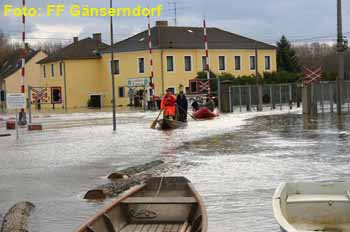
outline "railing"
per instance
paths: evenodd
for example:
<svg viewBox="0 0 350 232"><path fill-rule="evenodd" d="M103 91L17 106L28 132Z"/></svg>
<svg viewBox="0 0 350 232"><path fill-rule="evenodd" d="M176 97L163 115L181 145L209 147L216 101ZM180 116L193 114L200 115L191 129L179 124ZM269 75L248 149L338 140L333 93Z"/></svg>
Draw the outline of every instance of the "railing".
<svg viewBox="0 0 350 232"><path fill-rule="evenodd" d="M336 98L337 93L335 80L330 82L321 82L308 87L298 83L274 84L267 84L259 86L255 85L233 85L229 83L220 83L220 108L222 112L232 112L257 111L259 103L259 93L258 88L261 88L262 98L262 110L276 110L291 109L302 106L303 101L304 113L306 107L311 108L313 113L336 112L337 105ZM350 112L350 81L344 81L342 88L342 108L343 112Z"/></svg>

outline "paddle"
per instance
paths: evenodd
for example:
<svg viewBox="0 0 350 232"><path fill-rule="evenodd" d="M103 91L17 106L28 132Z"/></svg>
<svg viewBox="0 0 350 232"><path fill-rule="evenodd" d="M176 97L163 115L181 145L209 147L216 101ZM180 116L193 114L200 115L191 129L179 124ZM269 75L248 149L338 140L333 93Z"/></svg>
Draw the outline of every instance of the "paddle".
<svg viewBox="0 0 350 232"><path fill-rule="evenodd" d="M158 115L154 121L152 123L150 127L151 129L155 129L155 128L157 124L157 122L160 116L163 111L164 110L160 110L159 114Z"/></svg>
<svg viewBox="0 0 350 232"><path fill-rule="evenodd" d="M180 109L186 113L186 115L188 115L193 119L197 121L199 120L197 119L193 116L193 115L189 113L177 104L176 103L176 107L180 108Z"/></svg>

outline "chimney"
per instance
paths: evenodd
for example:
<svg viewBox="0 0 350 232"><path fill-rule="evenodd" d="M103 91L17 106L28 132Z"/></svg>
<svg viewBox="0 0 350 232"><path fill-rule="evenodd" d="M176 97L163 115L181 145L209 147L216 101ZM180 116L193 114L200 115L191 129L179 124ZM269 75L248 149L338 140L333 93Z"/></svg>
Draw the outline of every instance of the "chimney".
<svg viewBox="0 0 350 232"><path fill-rule="evenodd" d="M78 37L73 37L73 43L77 43L78 41Z"/></svg>
<svg viewBox="0 0 350 232"><path fill-rule="evenodd" d="M168 27L168 21L164 20L165 21L156 21L156 26L159 27Z"/></svg>
<svg viewBox="0 0 350 232"><path fill-rule="evenodd" d="M102 37L101 33L94 33L93 35L93 39L99 42L100 44L102 41Z"/></svg>

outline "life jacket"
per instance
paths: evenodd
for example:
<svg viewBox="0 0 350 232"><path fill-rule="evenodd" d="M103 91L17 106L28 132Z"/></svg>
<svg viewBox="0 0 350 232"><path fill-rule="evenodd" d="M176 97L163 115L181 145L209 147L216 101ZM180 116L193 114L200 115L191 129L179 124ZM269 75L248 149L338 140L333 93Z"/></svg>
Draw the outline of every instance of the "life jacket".
<svg viewBox="0 0 350 232"><path fill-rule="evenodd" d="M165 96L164 99L164 106L166 107L170 106L174 106L176 101L175 97L172 95L168 95L170 96Z"/></svg>

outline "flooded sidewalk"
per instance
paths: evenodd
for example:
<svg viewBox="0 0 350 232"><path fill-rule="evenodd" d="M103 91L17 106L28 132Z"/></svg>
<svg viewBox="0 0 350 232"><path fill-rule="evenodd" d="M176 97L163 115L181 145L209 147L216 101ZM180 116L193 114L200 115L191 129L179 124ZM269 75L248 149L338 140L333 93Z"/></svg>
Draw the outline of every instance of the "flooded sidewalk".
<svg viewBox="0 0 350 232"><path fill-rule="evenodd" d="M300 112L264 112L256 118L259 113L233 114L223 115L215 120L198 122L190 121L186 129L165 132L148 129L157 113L119 113L117 132L112 132L110 113L73 114L41 119L45 130L41 132L24 132L18 141L13 137L0 138L0 215L16 202L22 200L29 200L37 206L30 220L30 231L40 232L57 231L71 231L92 215L106 203L88 202L82 199L86 191L97 185L107 183L106 176L118 169L159 159L169 163L168 175L183 175L190 179L205 199L209 215L209 231L279 231L272 214L271 201L273 190L282 181L332 179L346 178L350 172L345 168L347 159L345 150L349 150L349 117L345 116L341 128L329 114L310 121L310 127L306 127Z"/></svg>

